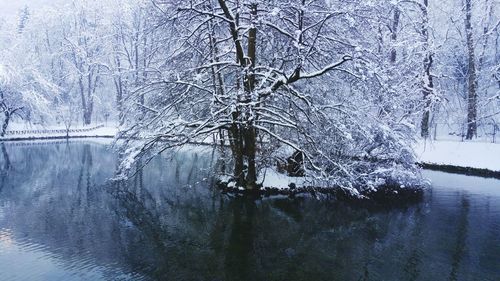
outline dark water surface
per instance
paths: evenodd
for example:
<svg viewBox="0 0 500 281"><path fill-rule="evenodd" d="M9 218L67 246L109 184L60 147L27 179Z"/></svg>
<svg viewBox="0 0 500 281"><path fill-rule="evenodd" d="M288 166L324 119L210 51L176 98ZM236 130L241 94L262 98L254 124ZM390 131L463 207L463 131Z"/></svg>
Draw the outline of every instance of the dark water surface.
<svg viewBox="0 0 500 281"><path fill-rule="evenodd" d="M404 208L381 210L368 210L326 200L298 199L270 199L254 202L223 196L211 188L210 170L215 164L211 149L179 152L171 157L159 157L127 183L107 184L106 180L115 174L117 156L104 145L88 142L28 145L6 144L0 154L0 281L51 280L336 280L500 280L500 181L434 172L424 172L433 182L433 189L427 192L424 202Z"/></svg>

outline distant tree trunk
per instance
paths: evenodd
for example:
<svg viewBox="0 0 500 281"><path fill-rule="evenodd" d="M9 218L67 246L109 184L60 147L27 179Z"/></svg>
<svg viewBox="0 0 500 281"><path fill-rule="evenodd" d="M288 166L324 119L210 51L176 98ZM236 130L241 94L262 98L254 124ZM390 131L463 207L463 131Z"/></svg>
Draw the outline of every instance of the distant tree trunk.
<svg viewBox="0 0 500 281"><path fill-rule="evenodd" d="M85 95L85 90L82 76L80 76L78 81L79 85L80 94L82 110L83 110L83 123L84 125L87 124L87 120L86 113L87 103Z"/></svg>
<svg viewBox="0 0 500 281"><path fill-rule="evenodd" d="M121 70L121 61L118 54L115 46L113 46L113 50L114 54L113 56L117 72L118 72L118 77L113 77L113 81L115 86L116 94L116 104L118 111L118 121L119 125L123 125L122 121L123 108L122 100L123 94L123 84Z"/></svg>
<svg viewBox="0 0 500 281"><path fill-rule="evenodd" d="M2 125L2 128L0 134L1 137L4 137L6 133L8 125L9 125L11 117L11 113L7 110L4 113L4 121Z"/></svg>
<svg viewBox="0 0 500 281"><path fill-rule="evenodd" d="M477 90L478 84L477 79L473 36L473 32L471 20L472 14L472 0L465 0L465 11L466 9L465 24L466 35L468 54L468 78L467 117L467 128L466 139L469 140L476 136L477 136Z"/></svg>
<svg viewBox="0 0 500 281"><path fill-rule="evenodd" d="M123 95L124 88L123 84L122 79L120 76L115 83L117 92L116 97L116 101L118 113L118 120L119 125L123 125L124 123L124 112L123 99L124 93Z"/></svg>
<svg viewBox="0 0 500 281"><path fill-rule="evenodd" d="M433 63L433 58L432 54L428 54L424 61L425 72L427 83L424 84L423 95L424 105L424 109L421 124L421 137L428 138L429 136L429 125L430 115L431 101L430 97L432 93L434 85L433 83L433 79L432 75L430 71Z"/></svg>
<svg viewBox="0 0 500 281"><path fill-rule="evenodd" d="M397 56L397 52L395 46L394 46L397 40L397 34L400 18L400 12L401 12L398 7L394 7L393 22L392 21L391 34L391 40L393 45L391 49L390 60L391 64L395 64Z"/></svg>
<svg viewBox="0 0 500 281"><path fill-rule="evenodd" d="M85 108L84 109L84 125L89 125L91 124L92 112L92 107L88 106Z"/></svg>
<svg viewBox="0 0 500 281"><path fill-rule="evenodd" d="M114 78L114 82L116 90L116 102L118 113L118 122L120 126L124 124L124 108L123 104L124 88L125 88L123 83L121 69L121 63L120 59L117 54L116 56L115 54L115 61L118 71L118 77Z"/></svg>
<svg viewBox="0 0 500 281"><path fill-rule="evenodd" d="M495 73L494 72L494 77L497 81L497 85L499 90L500 90L500 51L499 53L500 46L499 42L500 37L500 33L497 33L497 36L495 40L495 64L497 65Z"/></svg>
<svg viewBox="0 0 500 281"><path fill-rule="evenodd" d="M84 81L83 83L83 77L80 77L79 80L80 95L81 99L81 104L83 112L83 125L87 125L91 124L92 113L93 105L92 101L88 98L91 98L91 89L89 88L88 91L89 91L86 96ZM91 83L91 79L89 75L88 79L89 81L89 87L90 87Z"/></svg>
<svg viewBox="0 0 500 281"><path fill-rule="evenodd" d="M477 72L480 77L481 73L481 72L484 65L485 59L487 56L488 43L491 36L490 31L490 24L492 23L493 13L493 5L488 1L490 0L485 0L485 12L486 18L485 22L486 22L483 27L483 32L481 37L482 39L482 49L478 59Z"/></svg>
<svg viewBox="0 0 500 281"><path fill-rule="evenodd" d="M390 33L391 31L390 37L391 43L389 57L389 61L392 67L396 66L397 54L396 45L401 11L398 6L394 6L393 9L394 10L393 15L392 24L387 26L390 26ZM379 95L378 99L380 104L380 108L378 114L379 118L387 114L392 110L384 100L383 96ZM378 52L385 57L386 56L385 51L386 51L384 48L384 54L382 54L383 36L381 27L381 23L379 23L378 33L379 32L378 38L379 44L378 48ZM390 76L396 76L394 73ZM393 69L391 73L395 70Z"/></svg>
<svg viewBox="0 0 500 281"><path fill-rule="evenodd" d="M422 93L423 93L423 113L421 123L421 137L425 138L429 138L429 126L431 103L431 99L434 86L433 82L433 78L431 72L433 61L433 55L431 51L429 45L429 31L428 0L424 0L424 4L422 7L423 19L421 32L423 37L424 43L424 51L425 55L424 62L424 77Z"/></svg>

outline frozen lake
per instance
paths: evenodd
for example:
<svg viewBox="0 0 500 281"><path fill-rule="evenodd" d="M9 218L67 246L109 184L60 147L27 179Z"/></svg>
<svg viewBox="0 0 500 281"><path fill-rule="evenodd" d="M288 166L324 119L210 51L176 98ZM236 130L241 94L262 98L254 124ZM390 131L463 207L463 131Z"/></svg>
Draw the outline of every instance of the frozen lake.
<svg viewBox="0 0 500 281"><path fill-rule="evenodd" d="M279 198L254 201L228 198L212 188L210 172L217 163L211 149L179 152L170 157L158 157L128 182L108 183L107 179L114 175L118 156L103 143L81 142L39 144L13 143L4 145L0 157L0 281L33 280L328 280L500 280L500 181L496 180L426 171L424 175L433 181L433 188L426 192L424 201L404 208L372 210L352 207L344 203L303 198L289 199Z"/></svg>

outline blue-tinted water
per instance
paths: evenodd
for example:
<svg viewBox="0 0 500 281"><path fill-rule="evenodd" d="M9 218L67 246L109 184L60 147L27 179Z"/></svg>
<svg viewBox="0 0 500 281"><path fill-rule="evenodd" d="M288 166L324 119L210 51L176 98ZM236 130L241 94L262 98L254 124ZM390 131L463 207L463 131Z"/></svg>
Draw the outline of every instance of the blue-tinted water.
<svg viewBox="0 0 500 281"><path fill-rule="evenodd" d="M88 142L72 142L55 144L4 144L0 158L0 280L272 280L500 280L500 181L434 172L423 173L435 183L422 202L405 208L378 210L356 208L343 203L305 198L289 199L279 198L254 201L228 198L212 188L211 171L218 163L210 148L179 152L157 158L128 182L109 184L106 179L114 176L117 164L116 154L105 145Z"/></svg>

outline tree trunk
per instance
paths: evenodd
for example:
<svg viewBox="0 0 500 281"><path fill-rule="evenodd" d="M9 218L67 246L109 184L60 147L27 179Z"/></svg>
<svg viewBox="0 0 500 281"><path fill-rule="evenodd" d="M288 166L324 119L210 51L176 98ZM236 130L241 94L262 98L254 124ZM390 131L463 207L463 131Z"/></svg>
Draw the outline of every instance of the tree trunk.
<svg viewBox="0 0 500 281"><path fill-rule="evenodd" d="M0 134L1 137L4 137L6 133L8 125L9 125L10 119L11 117L10 112L6 111L7 112L4 112L5 119L4 120Z"/></svg>
<svg viewBox="0 0 500 281"><path fill-rule="evenodd" d="M431 95L434 87L433 82L433 78L431 74L430 70L432 66L433 60L432 54L429 54L426 58L424 62L426 79L427 80L424 86L423 92L424 108L423 115L421 123L421 137L425 138L429 138L429 122L430 118L431 100Z"/></svg>
<svg viewBox="0 0 500 281"><path fill-rule="evenodd" d="M117 83L117 91L116 100L118 112L118 118L119 124L120 126L124 124L125 117L124 115L123 96L123 89L124 91L123 83L121 77L119 77Z"/></svg>
<svg viewBox="0 0 500 281"><path fill-rule="evenodd" d="M121 65L121 61L118 55L116 53L115 55L115 59L116 67L118 70L118 77L114 79L115 86L116 90L116 103L118 111L118 118L119 124L120 126L124 124L124 109L123 104L124 90L124 86L122 78Z"/></svg>
<svg viewBox="0 0 500 281"><path fill-rule="evenodd" d="M390 60L391 64L395 64L396 62L397 52L395 46L397 39L397 34L400 18L400 11L398 7L394 7L393 22L392 21L391 34L391 40L393 45L391 49Z"/></svg>
<svg viewBox="0 0 500 281"><path fill-rule="evenodd" d="M233 156L234 162L234 168L233 175L236 180L237 186L244 186L245 181L243 168L244 170L243 146L242 142L241 131L239 127L236 122L239 114L235 111L232 115L233 119L233 122L231 126L230 133L230 138L231 148Z"/></svg>
<svg viewBox="0 0 500 281"><path fill-rule="evenodd" d="M424 63L424 77L422 93L423 93L423 113L421 121L421 137L425 138L429 138L429 124L430 116L431 98L433 90L433 78L431 72L433 61L433 56L431 50L429 50L429 29L428 4L428 0L424 0L424 5L422 9L423 15L422 30L421 32L423 37L424 43L424 50L425 54Z"/></svg>
<svg viewBox="0 0 500 281"><path fill-rule="evenodd" d="M80 76L79 81L80 94L81 100L81 104L83 112L83 124L86 125L90 125L91 123L92 111L93 107L93 103L91 99L91 91L92 90L88 89L89 92L86 98L85 87L83 80L83 77ZM89 82L89 87L91 86L90 83L90 78L88 78Z"/></svg>
<svg viewBox="0 0 500 281"><path fill-rule="evenodd" d="M224 15L229 21L229 25L231 36L235 46L236 54L236 61L244 72L243 79L244 95L237 98L238 103L245 102L245 104L238 107L244 107L244 113L238 108L232 114L232 118L233 122L229 131L231 135L230 139L234 161L234 176L239 186L244 186L249 190L256 188L257 173L255 157L257 140L254 116L252 116L252 94L254 90L255 78L254 71L256 55L256 39L257 31L255 25L249 29L247 45L248 55L245 54L241 39L239 33L238 25L239 17L238 12L234 17L229 10L225 0L218 0L219 5L223 11ZM251 4L250 7L253 21L257 14L257 4ZM245 177L243 168L245 161L246 157L247 169L247 175ZM240 84L240 80L237 76L236 88L239 93Z"/></svg>
<svg viewBox="0 0 500 281"><path fill-rule="evenodd" d="M468 54L468 96L467 100L468 104L467 117L467 128L466 139L469 140L476 136L477 136L477 125L476 121L477 117L477 87L476 66L474 48L473 33L471 20L472 14L472 5L471 0L465 0L466 4L465 6L466 12L465 23L466 35Z"/></svg>
<svg viewBox="0 0 500 281"><path fill-rule="evenodd" d="M84 110L84 125L89 125L91 124L92 112L92 108L89 104Z"/></svg>
<svg viewBox="0 0 500 281"><path fill-rule="evenodd" d="M392 7L394 10L392 24L390 28L391 34L390 38L391 40L391 47L389 55L389 61L391 65L391 68L396 65L397 55L396 45L401 11L397 6ZM388 113L392 110L385 101L384 97L379 93L378 99L380 108L378 114L379 117L382 117ZM385 54L382 54L383 38L381 27L381 23L379 23L378 33L379 32L378 38L379 36L378 42L379 41L378 51L381 55L385 56ZM394 69L392 69L390 74L396 77L393 73Z"/></svg>
<svg viewBox="0 0 500 281"><path fill-rule="evenodd" d="M247 189L252 190L256 188L257 175L256 168L256 163L255 159L256 155L256 131L252 124L246 129L245 140L245 150L247 158L247 162L248 167L246 181L246 185Z"/></svg>
<svg viewBox="0 0 500 281"><path fill-rule="evenodd" d="M86 114L87 102L85 96L85 91L83 82L83 78L81 75L79 78L79 86L82 110L83 110L83 121L84 125L85 125L87 121Z"/></svg>
<svg viewBox="0 0 500 281"><path fill-rule="evenodd" d="M257 175L256 168L256 163L255 159L256 155L256 144L257 140L256 135L256 129L254 125L255 120L247 120L248 123L245 129L245 150L247 158L247 164L248 166L246 182L246 187L248 190L252 190L256 188ZM248 49L249 67L246 79L247 79L247 90L248 97L250 100L255 87L255 76L253 72L254 70L256 59L256 41L257 31L255 27L251 27L249 31L248 36ZM252 17L256 17L257 13L257 5L252 3L251 10Z"/></svg>
<svg viewBox="0 0 500 281"><path fill-rule="evenodd" d="M237 186L245 186L244 161L244 155L243 132L242 125L239 125L241 113L237 107L236 110L231 113L232 123L229 132L229 139L233 155L234 165L233 175L236 180ZM237 27L239 23L239 15L237 12L234 18L230 16L228 8L224 0L218 0L219 5L223 10L226 17L231 19L230 28L232 38L236 47L236 62L244 66L245 63L243 51L239 37ZM236 89L238 93L240 89L240 80L239 75L237 75L236 82ZM241 100L238 94L237 101Z"/></svg>

